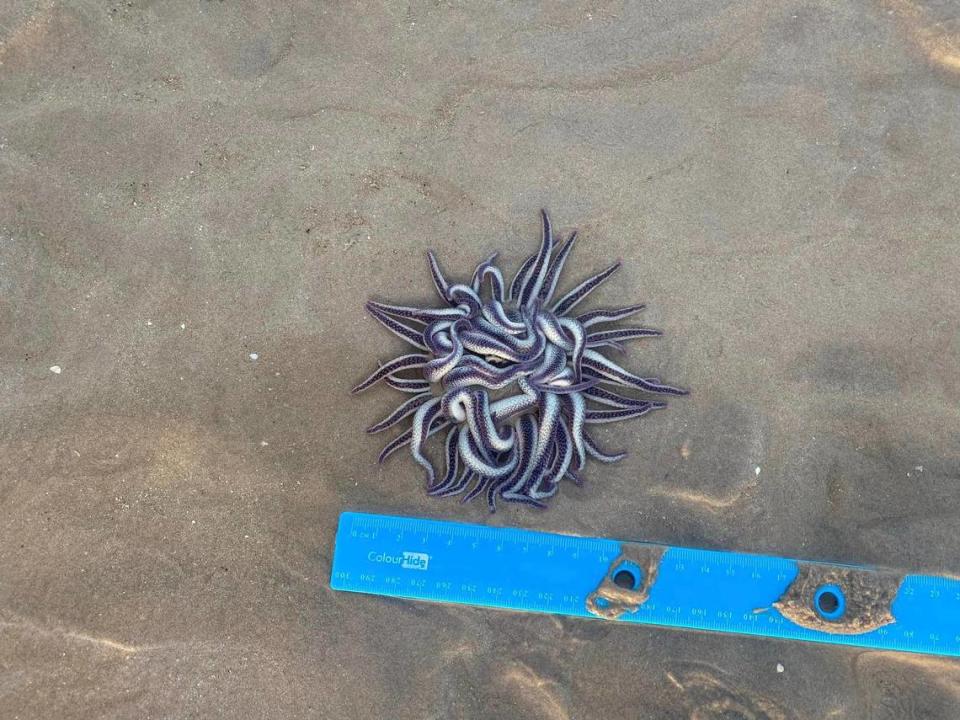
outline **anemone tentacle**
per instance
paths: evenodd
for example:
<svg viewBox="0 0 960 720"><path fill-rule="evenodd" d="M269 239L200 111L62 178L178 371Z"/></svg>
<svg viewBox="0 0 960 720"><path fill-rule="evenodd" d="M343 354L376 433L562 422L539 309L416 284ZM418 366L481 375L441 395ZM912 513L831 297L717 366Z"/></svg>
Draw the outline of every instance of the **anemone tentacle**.
<svg viewBox="0 0 960 720"><path fill-rule="evenodd" d="M628 340L650 337L657 337L662 335L662 331L656 329L640 327L624 328L613 330L590 333L586 335L585 339L588 347L598 346L603 343L612 342L622 342Z"/></svg>
<svg viewBox="0 0 960 720"><path fill-rule="evenodd" d="M379 422L367 428L367 432L371 434L377 433L389 428L415 412L422 405L432 399L433 395L429 391L413 396L404 402L389 415Z"/></svg>
<svg viewBox="0 0 960 720"><path fill-rule="evenodd" d="M585 433L583 437L585 448L590 456L602 463L608 464L617 462L627 456L625 452L619 452L611 453L601 449L589 434Z"/></svg>
<svg viewBox="0 0 960 720"><path fill-rule="evenodd" d="M561 273L567 258L570 253L577 238L577 231L573 231L569 237L560 247L551 262L545 278L538 295L539 299L545 304L549 302L552 297Z"/></svg>
<svg viewBox="0 0 960 720"><path fill-rule="evenodd" d="M554 305L552 309L555 314L560 315L564 315L583 300L595 289L618 270L621 266L621 262L616 262L605 270L585 280L579 285L570 291Z"/></svg>
<svg viewBox="0 0 960 720"><path fill-rule="evenodd" d="M388 375L384 381L391 387L405 393L420 393L430 389L430 384L428 381L416 378L405 378L395 375Z"/></svg>
<svg viewBox="0 0 960 720"><path fill-rule="evenodd" d="M575 319L585 328L589 327L595 324L615 322L624 319L644 310L647 306L644 304L636 304L621 308L611 309L605 308L591 311L578 316Z"/></svg>
<svg viewBox="0 0 960 720"><path fill-rule="evenodd" d="M430 349L424 343L423 333L406 325L376 308L369 302L367 308L371 315L386 328L402 339L419 349L424 350Z"/></svg>
<svg viewBox="0 0 960 720"><path fill-rule="evenodd" d="M428 250L428 258L432 279L435 287L442 300L449 302L448 291L449 285L444 276L437 260L433 252Z"/></svg>
<svg viewBox="0 0 960 720"><path fill-rule="evenodd" d="M383 365L366 379L352 389L352 393L355 394L364 390L400 369L409 369L423 366L429 360L428 356L421 354L408 354L397 358Z"/></svg>

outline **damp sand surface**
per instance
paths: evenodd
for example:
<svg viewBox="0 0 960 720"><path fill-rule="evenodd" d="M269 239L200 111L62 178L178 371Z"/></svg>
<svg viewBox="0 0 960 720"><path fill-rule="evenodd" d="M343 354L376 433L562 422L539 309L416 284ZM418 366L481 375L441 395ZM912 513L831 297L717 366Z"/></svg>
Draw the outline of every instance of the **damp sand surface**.
<svg viewBox="0 0 960 720"><path fill-rule="evenodd" d="M610 537L960 574L960 305L957 186L960 174L960 27L952 4L921 0L529 3L85 2L6 0L0 14L0 718L565 718L954 719L960 699L960 666L949 660L334 594L326 587L335 522L343 509L394 512ZM415 465L399 457L378 468L379 439L363 432L399 401L385 388L351 399L348 388L403 347L362 312L364 300L432 301L425 251L432 247L450 273L464 278L495 249L511 271L538 242L538 208L547 207L560 231L581 230L565 285L620 258L624 265L593 303L647 302L643 321L666 335L631 344L628 367L693 389L691 396L638 421L602 427L597 440L631 452L619 465L588 468L583 487L565 486L547 513L508 505L491 518L483 505L427 500Z"/></svg>

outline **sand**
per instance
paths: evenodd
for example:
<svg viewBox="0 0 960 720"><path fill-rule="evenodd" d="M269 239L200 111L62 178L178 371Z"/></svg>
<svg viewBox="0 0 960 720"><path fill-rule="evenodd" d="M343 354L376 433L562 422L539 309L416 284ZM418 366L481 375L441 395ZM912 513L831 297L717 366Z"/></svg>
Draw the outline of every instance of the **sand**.
<svg viewBox="0 0 960 720"><path fill-rule="evenodd" d="M960 703L960 665L949 660L346 596L326 586L336 518L345 509L394 512L641 540L960 574L960 212L960 33L955 4L933 0L575 3L72 2L5 0L0 15L0 718L381 718L950 719ZM491 518L483 505L429 500L409 459L374 463L381 441L362 432L398 400L386 389L351 399L348 388L402 346L362 312L367 297L423 303L433 298L424 253L432 247L452 274L465 274L494 249L512 271L538 240L538 208L547 207L560 229L582 231L566 283L620 258L625 264L595 302L647 302L646 320L666 337L633 345L630 367L691 388L693 395L636 422L606 426L599 438L632 454L615 467L590 466L584 488L565 487L548 513L508 506Z"/></svg>

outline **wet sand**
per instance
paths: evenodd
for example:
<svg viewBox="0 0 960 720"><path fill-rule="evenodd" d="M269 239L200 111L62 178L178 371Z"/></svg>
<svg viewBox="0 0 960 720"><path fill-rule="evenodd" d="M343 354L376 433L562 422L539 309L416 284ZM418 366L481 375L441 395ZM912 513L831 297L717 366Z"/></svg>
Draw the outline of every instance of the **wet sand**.
<svg viewBox="0 0 960 720"><path fill-rule="evenodd" d="M960 663L939 659L402 602L332 593L326 586L336 518L344 508L388 512L960 574L960 259L960 113L960 25L950 4L931 1L594 3L587 5L359 4L8 0L0 10L0 718L380 718L951 719L960 703ZM402 346L362 312L367 297L414 302L433 298L424 253L432 247L450 271L464 274L495 249L511 271L536 243L541 205L562 229L581 228L567 283L620 257L625 264L595 302L642 301L665 338L633 347L629 366L694 390L664 412L602 431L604 444L631 450L618 466L590 466L584 488L565 487L549 512L428 500L408 458L375 465L380 439L362 431L397 401L386 389L351 399L348 388Z"/></svg>

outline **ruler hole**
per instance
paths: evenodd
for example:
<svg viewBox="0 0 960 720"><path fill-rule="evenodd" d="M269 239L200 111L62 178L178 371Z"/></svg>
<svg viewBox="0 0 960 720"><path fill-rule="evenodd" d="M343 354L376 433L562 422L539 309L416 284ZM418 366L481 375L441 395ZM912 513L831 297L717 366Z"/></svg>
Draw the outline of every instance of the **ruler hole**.
<svg viewBox="0 0 960 720"><path fill-rule="evenodd" d="M814 596L814 607L818 614L825 619L832 620L840 618L843 614L845 610L845 599L844 594L840 587L836 585L831 584L821 586L816 592Z"/></svg>
<svg viewBox="0 0 960 720"><path fill-rule="evenodd" d="M612 578L614 584L619 587L629 590L637 590L641 584L643 572L639 566L628 561L620 564L614 571Z"/></svg>

